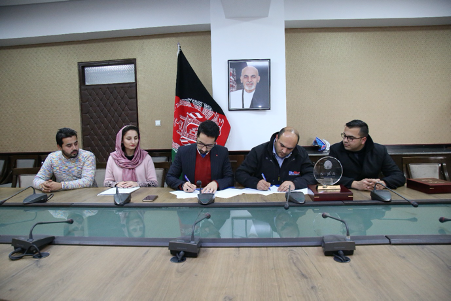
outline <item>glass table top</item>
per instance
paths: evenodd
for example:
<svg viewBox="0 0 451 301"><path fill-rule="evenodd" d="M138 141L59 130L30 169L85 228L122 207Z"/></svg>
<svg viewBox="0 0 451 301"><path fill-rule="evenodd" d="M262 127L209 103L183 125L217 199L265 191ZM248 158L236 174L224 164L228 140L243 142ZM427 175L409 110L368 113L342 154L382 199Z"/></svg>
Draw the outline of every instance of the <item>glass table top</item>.
<svg viewBox="0 0 451 301"><path fill-rule="evenodd" d="M204 238L234 239L319 237L332 234L346 235L345 226L337 220L321 217L324 211L332 216L344 220L348 223L351 236L398 235L451 235L451 223L439 223L439 217L451 217L451 204L423 204L416 208L409 205L382 205L362 205L303 207L291 207L287 210L280 206L256 207L239 206L222 208L192 207L142 207L134 208L94 206L59 207L5 206L0 207L0 236L28 236L32 226L39 222L63 221L67 219L74 219L74 224L63 223L59 224L37 225L33 231L33 235L51 235L59 237L120 238L173 238L191 235L194 222L204 217L207 212L212 216L198 223L195 228L195 235Z"/></svg>

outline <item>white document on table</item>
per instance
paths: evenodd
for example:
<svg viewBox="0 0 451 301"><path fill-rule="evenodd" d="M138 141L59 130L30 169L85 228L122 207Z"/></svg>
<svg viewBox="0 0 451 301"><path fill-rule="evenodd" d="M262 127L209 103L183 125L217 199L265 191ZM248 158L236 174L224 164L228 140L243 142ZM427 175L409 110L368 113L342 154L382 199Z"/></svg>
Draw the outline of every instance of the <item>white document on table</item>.
<svg viewBox="0 0 451 301"><path fill-rule="evenodd" d="M278 186L272 185L268 191L263 191L255 189L247 188L241 189L233 188L229 188L215 192L215 197L224 198L230 198L242 194L252 194L269 195L275 193L286 193L284 192L277 192ZM177 200L178 199L196 198L200 191L196 190L193 192L175 191L169 192L177 196ZM291 190L294 191L299 191L307 194L308 190L306 187L305 189Z"/></svg>
<svg viewBox="0 0 451 301"><path fill-rule="evenodd" d="M243 190L243 193L250 194L254 194L269 195L275 193L286 193L277 191L279 187L279 186L272 185L269 189L264 191L255 189L248 188L240 189ZM291 190L291 192L302 192L305 194L307 194L308 190L308 188L304 188L304 189Z"/></svg>
<svg viewBox="0 0 451 301"><path fill-rule="evenodd" d="M116 193L116 187L115 187L104 191L98 194L98 196L113 195L117 194ZM141 187L134 187L130 188L119 188L119 193L131 193L139 189Z"/></svg>

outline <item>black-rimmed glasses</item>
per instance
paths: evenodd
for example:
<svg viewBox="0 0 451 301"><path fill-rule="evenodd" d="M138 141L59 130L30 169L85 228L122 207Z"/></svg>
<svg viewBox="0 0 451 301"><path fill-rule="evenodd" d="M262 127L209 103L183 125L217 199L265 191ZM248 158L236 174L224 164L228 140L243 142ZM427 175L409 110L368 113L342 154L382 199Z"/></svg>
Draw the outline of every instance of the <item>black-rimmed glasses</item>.
<svg viewBox="0 0 451 301"><path fill-rule="evenodd" d="M361 139L365 137L360 137L348 136L344 134L346 133L341 133L341 136L343 140L346 139L351 142L352 142L356 139Z"/></svg>
<svg viewBox="0 0 451 301"><path fill-rule="evenodd" d="M216 144L204 144L203 142L199 141L196 142L199 148L201 149L205 147L206 147L207 150L211 150L215 145Z"/></svg>

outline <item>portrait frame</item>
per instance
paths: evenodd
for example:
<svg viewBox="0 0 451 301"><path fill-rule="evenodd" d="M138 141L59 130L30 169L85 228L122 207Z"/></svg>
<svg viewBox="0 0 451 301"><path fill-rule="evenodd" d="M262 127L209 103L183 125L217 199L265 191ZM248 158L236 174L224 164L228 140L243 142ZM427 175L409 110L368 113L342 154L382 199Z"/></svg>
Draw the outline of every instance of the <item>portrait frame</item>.
<svg viewBox="0 0 451 301"><path fill-rule="evenodd" d="M228 110L231 111L254 110L271 110L270 93L270 59L241 59L239 60L228 60Z"/></svg>

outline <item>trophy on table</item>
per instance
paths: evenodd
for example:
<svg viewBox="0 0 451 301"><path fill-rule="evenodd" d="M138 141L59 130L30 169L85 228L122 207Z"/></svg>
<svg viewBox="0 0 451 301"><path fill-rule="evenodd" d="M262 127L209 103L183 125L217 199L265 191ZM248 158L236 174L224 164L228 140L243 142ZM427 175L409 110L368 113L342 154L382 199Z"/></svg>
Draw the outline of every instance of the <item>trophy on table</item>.
<svg viewBox="0 0 451 301"><path fill-rule="evenodd" d="M310 190L313 192L314 196L313 200L316 201L353 200L353 195L351 191L342 185L334 185L341 179L343 170L342 166L339 160L335 158L330 156L326 156L318 160L315 164L313 173L316 180L319 184L317 185L309 185Z"/></svg>

